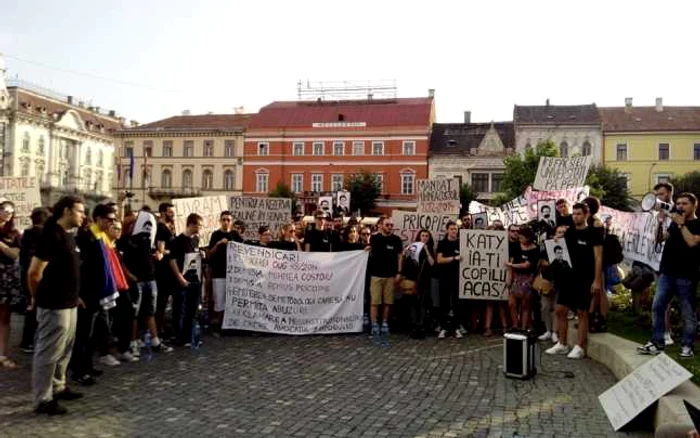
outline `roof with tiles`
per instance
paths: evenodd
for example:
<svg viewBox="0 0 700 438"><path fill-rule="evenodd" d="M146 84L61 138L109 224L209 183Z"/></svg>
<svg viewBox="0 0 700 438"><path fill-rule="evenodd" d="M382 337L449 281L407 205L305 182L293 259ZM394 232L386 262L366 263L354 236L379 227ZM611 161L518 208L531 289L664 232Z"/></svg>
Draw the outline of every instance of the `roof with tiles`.
<svg viewBox="0 0 700 438"><path fill-rule="evenodd" d="M513 115L515 124L548 125L554 125L601 124L600 115L595 104L566 106L562 105L547 105L541 106L515 106Z"/></svg>
<svg viewBox="0 0 700 438"><path fill-rule="evenodd" d="M165 119L142 125L135 128L131 128L130 131L167 130L176 130L180 131L197 130L241 130L247 127L254 114L207 114L205 115L182 115L170 117Z"/></svg>
<svg viewBox="0 0 700 438"><path fill-rule="evenodd" d="M437 123L433 125L430 142L430 154L433 155L469 155L473 153L473 150L478 150L489 130L493 127L502 142L504 150L499 153L505 153L507 149L511 149L515 147L515 141L514 124L511 122L499 122L495 123L451 123L445 124Z"/></svg>
<svg viewBox="0 0 700 438"><path fill-rule="evenodd" d="M637 107L633 106L625 107L611 107L599 108L603 124L603 130L609 132L627 132L674 131L700 131L700 107L666 107L660 105L658 108L654 106Z"/></svg>

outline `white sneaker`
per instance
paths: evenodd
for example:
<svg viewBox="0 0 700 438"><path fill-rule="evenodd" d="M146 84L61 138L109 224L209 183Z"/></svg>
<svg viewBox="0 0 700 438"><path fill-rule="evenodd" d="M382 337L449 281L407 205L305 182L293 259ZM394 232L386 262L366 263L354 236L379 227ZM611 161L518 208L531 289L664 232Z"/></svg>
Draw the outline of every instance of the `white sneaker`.
<svg viewBox="0 0 700 438"><path fill-rule="evenodd" d="M557 344L550 348L545 351L546 354L555 355L562 355L567 354L569 351L569 347L558 342Z"/></svg>
<svg viewBox="0 0 700 438"><path fill-rule="evenodd" d="M556 332L552 332L551 341L556 344L557 342L558 344L559 340L558 336Z"/></svg>
<svg viewBox="0 0 700 438"><path fill-rule="evenodd" d="M691 347L687 346L683 346L681 350L680 357L683 358L692 358L694 355L693 349Z"/></svg>
<svg viewBox="0 0 700 438"><path fill-rule="evenodd" d="M463 335L461 331L461 330L456 330L455 333L455 338L460 339L464 338L463 337Z"/></svg>
<svg viewBox="0 0 700 438"><path fill-rule="evenodd" d="M458 330L457 331L458 333L459 331L462 335L467 334L467 330L465 329L463 325L460 325Z"/></svg>
<svg viewBox="0 0 700 438"><path fill-rule="evenodd" d="M666 332L664 335L664 341L666 346L670 346L674 345L674 341L672 337L670 332Z"/></svg>
<svg viewBox="0 0 700 438"><path fill-rule="evenodd" d="M552 333L548 331L538 337L538 340L543 341L544 341L548 340L552 338Z"/></svg>
<svg viewBox="0 0 700 438"><path fill-rule="evenodd" d="M567 356L567 358L572 359L580 359L585 357L585 351L578 345L576 345Z"/></svg>
<svg viewBox="0 0 700 438"><path fill-rule="evenodd" d="M130 344L130 354L134 357L140 357L141 353L141 348L139 345L138 341L132 341Z"/></svg>
<svg viewBox="0 0 700 438"><path fill-rule="evenodd" d="M139 358L134 356L128 351L120 355L120 359L125 362L135 362L139 361Z"/></svg>
<svg viewBox="0 0 700 438"><path fill-rule="evenodd" d="M113 355L109 354L99 358L99 363L110 367L117 366L121 364Z"/></svg>
<svg viewBox="0 0 700 438"><path fill-rule="evenodd" d="M446 330L443 329L442 331L441 329L437 337L439 339L445 339L447 334Z"/></svg>

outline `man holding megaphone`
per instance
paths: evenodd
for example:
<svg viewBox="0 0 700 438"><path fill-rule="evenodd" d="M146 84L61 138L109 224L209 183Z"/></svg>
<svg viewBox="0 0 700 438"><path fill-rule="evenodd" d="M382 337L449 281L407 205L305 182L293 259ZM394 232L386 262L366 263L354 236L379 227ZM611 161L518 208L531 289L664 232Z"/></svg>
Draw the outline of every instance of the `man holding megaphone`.
<svg viewBox="0 0 700 438"><path fill-rule="evenodd" d="M662 239L665 243L660 264L660 272L652 309L652 319L653 327L652 340L637 350L642 354L657 354L664 351L665 312L674 295L678 296L684 323L684 327L680 357L689 358L694 355L693 349L696 330L695 301L695 293L698 283L700 260L700 222L695 213L698 203L697 197L691 193L682 193L677 198L674 211L668 213L672 222L662 234Z"/></svg>

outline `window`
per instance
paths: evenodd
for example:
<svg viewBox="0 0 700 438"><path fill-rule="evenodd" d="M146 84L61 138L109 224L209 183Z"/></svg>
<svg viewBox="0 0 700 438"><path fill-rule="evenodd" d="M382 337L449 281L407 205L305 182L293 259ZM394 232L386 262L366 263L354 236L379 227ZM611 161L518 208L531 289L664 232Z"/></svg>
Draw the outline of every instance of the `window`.
<svg viewBox="0 0 700 438"><path fill-rule="evenodd" d="M303 174L292 174L291 177L291 188L292 192L299 193L303 191Z"/></svg>
<svg viewBox="0 0 700 438"><path fill-rule="evenodd" d="M342 190L343 186L343 175L341 174L334 174L333 176L332 174L332 179L331 190L335 192L335 191L339 191Z"/></svg>
<svg viewBox="0 0 700 438"><path fill-rule="evenodd" d="M413 141L404 141L403 144L403 155L415 155L415 142Z"/></svg>
<svg viewBox="0 0 700 438"><path fill-rule="evenodd" d="M45 151L45 141L44 136L41 136L39 139L38 143L37 154L40 155L44 155Z"/></svg>
<svg viewBox="0 0 700 438"><path fill-rule="evenodd" d="M344 155L344 149L345 145L344 142L334 142L333 145L333 155L338 155L336 156Z"/></svg>
<svg viewBox="0 0 700 438"><path fill-rule="evenodd" d="M627 150L627 145L625 144L617 144L616 151L616 160L619 161L627 161L628 157Z"/></svg>
<svg viewBox="0 0 700 438"><path fill-rule="evenodd" d="M499 193L503 190L501 188L504 175L505 174L499 173L494 173L492 174L491 175L491 189L490 191L494 193Z"/></svg>
<svg viewBox="0 0 700 438"><path fill-rule="evenodd" d="M312 154L315 155L324 155L324 143L322 142L314 142L313 145L313 149Z"/></svg>
<svg viewBox="0 0 700 438"><path fill-rule="evenodd" d="M321 192L323 189L323 175L321 174L312 174L311 179L311 191L316 192Z"/></svg>
<svg viewBox="0 0 700 438"><path fill-rule="evenodd" d="M658 159L661 160L669 160L670 152L670 147L668 143L660 143L658 147Z"/></svg>
<svg viewBox="0 0 700 438"><path fill-rule="evenodd" d="M256 192L261 193L266 193L268 192L269 180L269 174L267 173L257 173L256 176Z"/></svg>
<svg viewBox="0 0 700 438"><path fill-rule="evenodd" d="M209 169L205 169L202 174L202 189L207 190L211 190L213 187L213 174L211 170Z"/></svg>
<svg viewBox="0 0 700 438"><path fill-rule="evenodd" d="M182 178L182 182L183 188L190 189L192 188L193 184L193 177L192 170L190 169L186 169L184 170L183 171Z"/></svg>
<svg viewBox="0 0 700 438"><path fill-rule="evenodd" d="M92 157L91 159L92 153L91 155L91 150L89 147L86 149L85 156L85 164L87 165L91 165Z"/></svg>
<svg viewBox="0 0 700 438"><path fill-rule="evenodd" d="M35 167L36 177L40 182L44 182L44 164L40 163L37 163Z"/></svg>
<svg viewBox="0 0 700 438"><path fill-rule="evenodd" d="M415 173L401 173L401 194L406 195L410 195L414 193L414 189Z"/></svg>
<svg viewBox="0 0 700 438"><path fill-rule="evenodd" d="M223 181L223 186L224 190L229 191L235 190L234 189L234 172L230 169L229 169L224 172Z"/></svg>
<svg viewBox="0 0 700 438"><path fill-rule="evenodd" d="M98 191L102 191L103 189L103 178L102 173L97 172L94 185L94 190Z"/></svg>
<svg viewBox="0 0 700 438"><path fill-rule="evenodd" d="M700 144L694 144L693 157L694 160L700 160Z"/></svg>
<svg viewBox="0 0 700 438"><path fill-rule="evenodd" d="M477 193L489 193L489 173L473 173L471 176L471 185L473 190Z"/></svg>
<svg viewBox="0 0 700 438"><path fill-rule="evenodd" d="M214 148L213 141L211 140L205 140L204 143L203 152L203 156L206 157L212 157L214 154Z"/></svg>
<svg viewBox="0 0 700 438"><path fill-rule="evenodd" d="M365 146L364 142L360 141L356 141L354 142L353 143L353 155L364 155L365 151L364 150Z"/></svg>
<svg viewBox="0 0 700 438"><path fill-rule="evenodd" d="M162 172L161 177L161 187L165 189L168 189L172 187L172 174L170 170L165 168Z"/></svg>
<svg viewBox="0 0 700 438"><path fill-rule="evenodd" d="M384 193L384 175L382 174L376 174L377 181L379 182L380 191L380 195Z"/></svg>
<svg viewBox="0 0 700 438"><path fill-rule="evenodd" d="M24 177L25 177L29 176L30 166L31 165L27 162L23 162L21 165L21 176Z"/></svg>
<svg viewBox="0 0 700 438"><path fill-rule="evenodd" d="M224 155L226 158L230 158L234 156L234 151L235 149L233 140L226 140L224 144Z"/></svg>
<svg viewBox="0 0 700 438"><path fill-rule="evenodd" d="M269 143L263 142L259 143L258 144L257 155L261 156L265 156L269 155Z"/></svg>
<svg viewBox="0 0 700 438"><path fill-rule="evenodd" d="M85 169L84 172L83 178L84 186L86 190L90 190L91 189L92 177L92 173L89 169Z"/></svg>
<svg viewBox="0 0 700 438"><path fill-rule="evenodd" d="M671 181L673 175L671 174L657 174L655 175L656 179L656 184L670 182L670 179Z"/></svg>
<svg viewBox="0 0 700 438"><path fill-rule="evenodd" d="M145 141L143 147L144 145L144 157L152 158L153 154L153 142L151 141Z"/></svg>
<svg viewBox="0 0 700 438"><path fill-rule="evenodd" d="M373 142L372 145L372 155L384 155L384 143L382 142Z"/></svg>
<svg viewBox="0 0 700 438"><path fill-rule="evenodd" d="M163 149L162 156L168 158L169 158L173 156L173 142L171 141L164 141L163 144Z"/></svg>
<svg viewBox="0 0 700 438"><path fill-rule="evenodd" d="M304 143L302 142L296 142L294 143L293 144L293 149L292 151L293 155L298 156L304 155Z"/></svg>
<svg viewBox="0 0 700 438"><path fill-rule="evenodd" d="M126 158L130 158L133 154L133 142L129 141L130 142L125 142L124 149L124 153L123 157ZM63 148L63 151L67 153L66 148Z"/></svg>
<svg viewBox="0 0 700 438"><path fill-rule="evenodd" d="M191 140L186 140L188 141L184 141L184 145L183 154L184 157L193 157L194 155L194 142Z"/></svg>
<svg viewBox="0 0 700 438"><path fill-rule="evenodd" d="M592 151L592 149L591 144L587 141L585 141L582 146L582 153L581 151L582 156L590 156Z"/></svg>
<svg viewBox="0 0 700 438"><path fill-rule="evenodd" d="M25 132L22 143L22 152L30 153L30 136L28 132Z"/></svg>
<svg viewBox="0 0 700 438"><path fill-rule="evenodd" d="M568 158L569 154L569 150L568 143L564 141L564 142L561 143L559 149L560 157L563 158Z"/></svg>
<svg viewBox="0 0 700 438"><path fill-rule="evenodd" d="M97 166L98 166L102 167L104 162L104 152L101 150L98 151Z"/></svg>

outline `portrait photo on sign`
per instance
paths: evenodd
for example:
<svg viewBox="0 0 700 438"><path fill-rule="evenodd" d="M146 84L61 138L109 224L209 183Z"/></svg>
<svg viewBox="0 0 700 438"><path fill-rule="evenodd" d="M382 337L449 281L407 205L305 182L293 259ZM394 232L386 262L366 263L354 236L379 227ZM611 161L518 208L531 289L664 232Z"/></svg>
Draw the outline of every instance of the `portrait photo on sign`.
<svg viewBox="0 0 700 438"><path fill-rule="evenodd" d="M141 234L148 234L150 238L152 248L155 244L156 233L157 229L157 223L155 218L153 214L149 212L144 211L140 211L137 216L133 230L131 235L135 236Z"/></svg>
<svg viewBox="0 0 700 438"><path fill-rule="evenodd" d="M342 191L337 193L337 206L341 208L343 212L348 213L350 210L350 193L345 191Z"/></svg>
<svg viewBox="0 0 700 438"><path fill-rule="evenodd" d="M487 228L488 224L488 213L486 212L482 212L480 213L472 214L472 223L473 229L479 229L484 230Z"/></svg>
<svg viewBox="0 0 700 438"><path fill-rule="evenodd" d="M199 252L195 253L189 253L185 254L182 274L188 282L193 283L201 283L202 273L202 263L201 256Z"/></svg>
<svg viewBox="0 0 700 438"><path fill-rule="evenodd" d="M554 227L556 224L556 211L555 207L556 201L554 200L537 200L538 221L543 222L550 227Z"/></svg>
<svg viewBox="0 0 700 438"><path fill-rule="evenodd" d="M552 239L545 241L545 245L548 258L550 262L550 266L561 265L570 269L573 268L567 245L565 239Z"/></svg>
<svg viewBox="0 0 700 438"><path fill-rule="evenodd" d="M329 213L332 211L333 207L333 197L331 196L321 196L323 197L319 197L319 210Z"/></svg>

